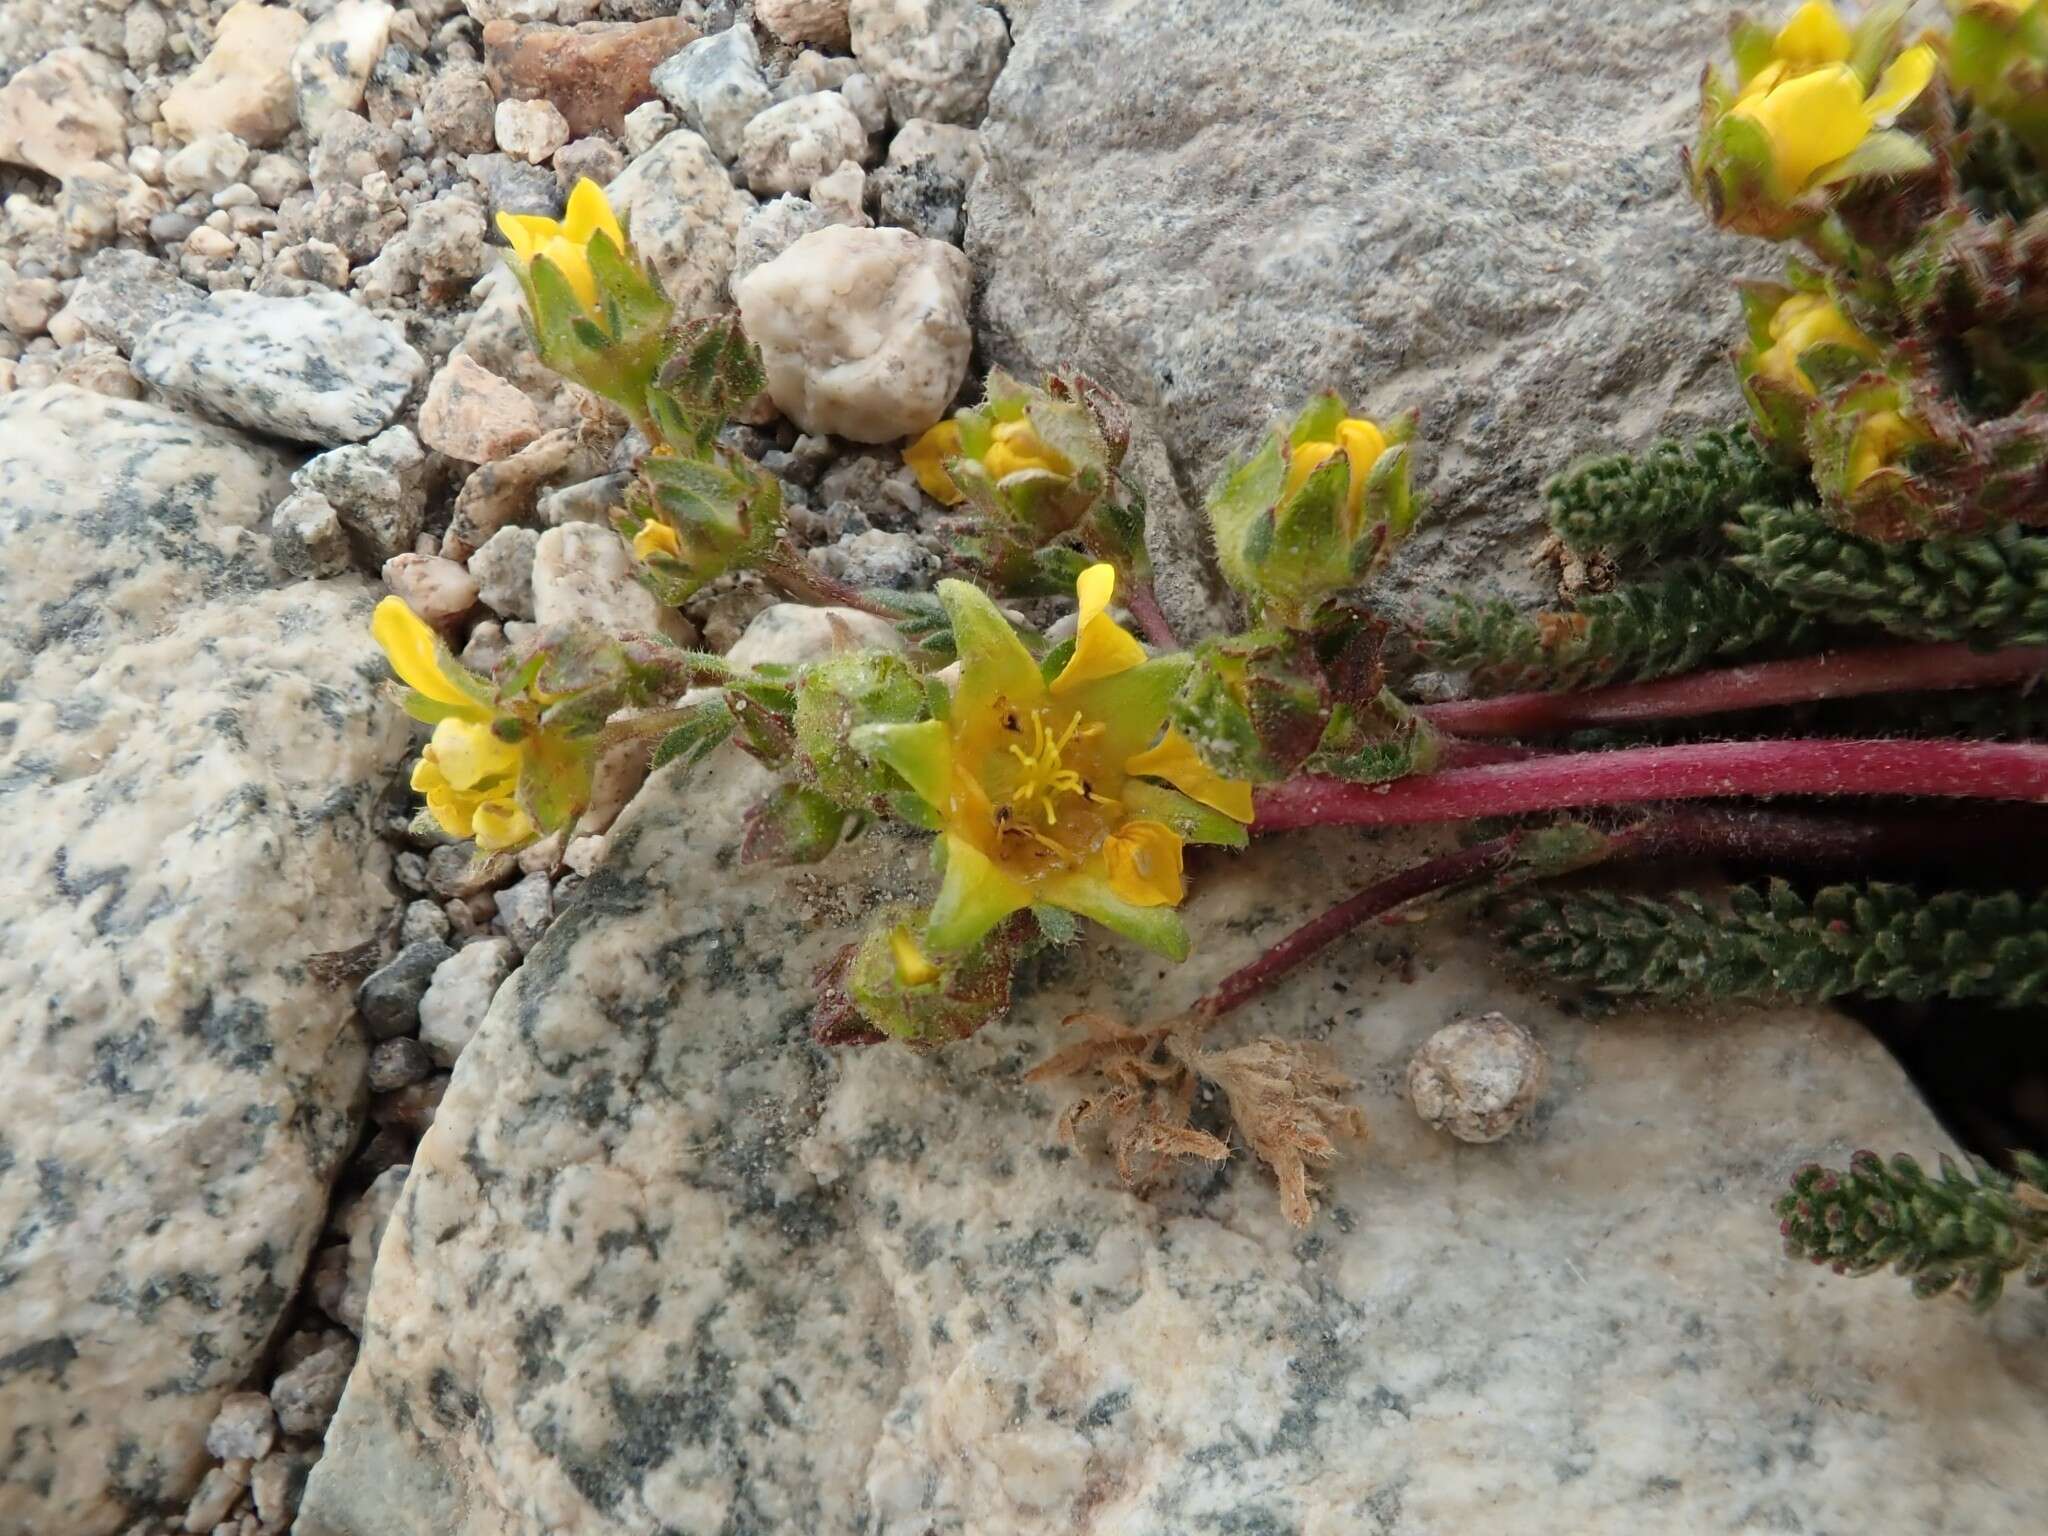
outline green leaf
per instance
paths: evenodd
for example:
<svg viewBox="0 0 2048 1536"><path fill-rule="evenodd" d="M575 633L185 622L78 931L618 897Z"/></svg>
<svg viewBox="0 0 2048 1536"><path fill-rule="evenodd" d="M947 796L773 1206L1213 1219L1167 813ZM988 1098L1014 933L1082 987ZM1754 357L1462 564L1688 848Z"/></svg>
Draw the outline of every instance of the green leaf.
<svg viewBox="0 0 2048 1536"><path fill-rule="evenodd" d="M1186 959L1191 944L1186 929L1174 908L1163 906L1137 907L1116 894L1105 877L1079 870L1054 875L1039 883L1039 892L1044 902L1073 911L1175 962Z"/></svg>
<svg viewBox="0 0 2048 1536"><path fill-rule="evenodd" d="M1126 783L1120 797L1131 816L1162 822L1175 830L1188 842L1236 848L1248 846L1248 831L1244 825L1176 790L1141 779L1132 779Z"/></svg>
<svg viewBox="0 0 2048 1536"><path fill-rule="evenodd" d="M721 698L702 702L686 711L686 718L667 733L656 746L651 758L650 771L680 760L685 765L682 771L686 774L731 736L736 726L734 717Z"/></svg>

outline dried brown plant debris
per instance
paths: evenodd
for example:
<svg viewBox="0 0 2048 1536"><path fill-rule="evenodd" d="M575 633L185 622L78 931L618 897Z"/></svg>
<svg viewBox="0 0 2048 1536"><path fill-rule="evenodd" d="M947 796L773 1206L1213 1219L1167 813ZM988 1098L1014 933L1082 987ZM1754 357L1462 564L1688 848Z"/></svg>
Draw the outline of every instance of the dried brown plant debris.
<svg viewBox="0 0 2048 1536"><path fill-rule="evenodd" d="M1027 1082L1093 1078L1095 1087L1058 1116L1057 1133L1064 1144L1075 1145L1084 1128L1099 1123L1125 1183L1143 1191L1183 1158L1218 1162L1229 1156L1229 1143L1188 1123L1197 1092L1205 1080L1221 1093L1237 1133L1278 1179L1283 1213L1298 1228L1310 1223L1317 1184L1310 1171L1335 1160L1337 1139L1366 1140L1364 1114L1340 1096L1353 1085L1312 1048L1266 1036L1229 1050L1203 1050L1194 1041L1190 1019L1139 1029L1101 1013L1083 1012L1064 1021L1088 1037L1045 1060L1027 1074Z"/></svg>

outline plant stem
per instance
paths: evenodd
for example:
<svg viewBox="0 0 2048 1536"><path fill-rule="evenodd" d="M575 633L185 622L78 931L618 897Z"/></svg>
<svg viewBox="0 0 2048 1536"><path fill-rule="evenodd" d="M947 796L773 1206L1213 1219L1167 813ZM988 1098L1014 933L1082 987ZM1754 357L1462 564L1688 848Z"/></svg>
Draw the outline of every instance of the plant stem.
<svg viewBox="0 0 2048 1536"><path fill-rule="evenodd" d="M2048 821L2032 814L2016 828L2009 817L1940 815L1872 818L1718 807L1662 812L1607 834L1603 844L1573 861L1569 872L1629 859L1766 859L1779 866L1864 868L1874 863L1980 865L1983 858L2011 852L2032 865L2042 834L2048 833ZM1203 1025L1248 1001L1343 935L1373 919L1390 921L1395 912L1426 895L1509 870L1528 834L1512 833L1425 861L1374 883L1294 930L1253 961L1226 976L1189 1013ZM1564 871L1532 865L1519 874L1536 878Z"/></svg>
<svg viewBox="0 0 2048 1536"><path fill-rule="evenodd" d="M1301 776L1258 792L1254 831L1268 832L1315 825L1390 825L1456 821L1582 806L1774 795L1919 795L1952 798L2048 801L2048 745L1900 740L1793 740L1707 743L1553 755L1494 765L1455 768L1376 785Z"/></svg>
<svg viewBox="0 0 2048 1536"><path fill-rule="evenodd" d="M866 598L859 590L820 572L798 548L784 538L762 561L758 568L763 575L789 595L814 606L838 606L850 608L893 621L898 617Z"/></svg>
<svg viewBox="0 0 2048 1536"><path fill-rule="evenodd" d="M2030 647L1981 652L1961 643L1893 645L1701 672L1675 679L1562 693L1535 692L1420 706L1416 712L1442 731L1468 736L1516 735L1629 724L1873 694L1995 687L2030 682L2048 671L2048 647Z"/></svg>
<svg viewBox="0 0 2048 1536"><path fill-rule="evenodd" d="M1126 606L1154 647L1163 651L1177 651L1180 647L1170 624L1158 602L1156 594L1148 582L1128 575L1124 594Z"/></svg>

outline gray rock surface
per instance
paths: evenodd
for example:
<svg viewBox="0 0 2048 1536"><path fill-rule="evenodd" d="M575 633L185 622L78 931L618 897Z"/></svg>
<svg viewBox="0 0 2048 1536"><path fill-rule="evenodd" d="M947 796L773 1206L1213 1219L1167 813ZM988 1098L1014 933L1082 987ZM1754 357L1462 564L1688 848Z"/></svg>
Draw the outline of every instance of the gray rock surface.
<svg viewBox="0 0 2048 1536"><path fill-rule="evenodd" d="M920 117L949 122L970 122L980 114L1011 46L1003 16L997 9L974 0L851 0L848 11L852 48L863 71L879 82L898 121ZM1179 30L1184 26L1181 6L1149 9L1157 24ZM1129 28L1120 28L1118 52L1137 44ZM1121 9L1108 8L1110 16L1123 16Z"/></svg>
<svg viewBox="0 0 2048 1536"><path fill-rule="evenodd" d="M635 251L646 261L683 317L704 315L723 307L736 236L751 200L735 187L715 152L696 133L678 129L635 158L606 190L613 209L630 224Z"/></svg>
<svg viewBox="0 0 2048 1536"><path fill-rule="evenodd" d="M398 327L336 294L316 293L291 299L228 291L211 295L203 304L159 319L137 342L132 360L137 375L178 402L244 426L299 442L338 445L368 439L389 426L425 371L424 359L405 340Z"/></svg>
<svg viewBox="0 0 2048 1536"><path fill-rule="evenodd" d="M1418 486L1433 504L1396 574L1424 591L1475 571L1512 582L1539 514L1538 486L1578 454L1728 418L1740 408L1725 355L1741 332L1731 273L1770 265L1764 247L1713 235L1683 190L1676 155L1695 127L1700 62L1721 55L1729 8L1719 0L1594 0L1562 9L1532 0L1377 0L1350 6L1319 0L1195 0L1166 9L1041 0L1015 16L1015 44L982 127L990 165L970 198L968 242L982 290L978 330L1000 361L1086 369L1155 417L1185 518L1155 500L1168 553L1193 558L1192 518L1217 471L1272 421L1328 387L1374 414L1419 407Z"/></svg>
<svg viewBox="0 0 2048 1536"><path fill-rule="evenodd" d="M364 442L347 444L310 458L293 476L294 487L326 498L366 564L376 565L397 555L411 552L421 529L425 506L426 456L418 439L403 425L388 428Z"/></svg>
<svg viewBox="0 0 2048 1536"><path fill-rule="evenodd" d="M729 162L738 158L745 130L752 119L770 105L772 96L761 72L758 46L752 27L735 26L692 41L654 70L650 81L659 95L679 112L685 125L700 134L715 153Z"/></svg>
<svg viewBox="0 0 2048 1536"><path fill-rule="evenodd" d="M161 318L202 307L207 297L203 291L181 280L168 263L135 250L107 249L91 258L71 295L67 310L90 334L117 347L124 354L131 354L142 333Z"/></svg>
<svg viewBox="0 0 2048 1536"><path fill-rule="evenodd" d="M1007 1023L929 1056L887 1046L821 1055L805 1041L810 974L882 898L925 879L925 839L874 836L795 876L735 863L740 810L762 781L733 756L688 781L658 773L611 833L609 855L495 1002L422 1142L378 1262L362 1358L309 1488L299 1536L511 1536L671 1531L1166 1536L1193 1532L1861 1530L1995 1536L2025 1527L2048 1493L2048 1396L2035 1365L2048 1323L2022 1309L1985 1319L1787 1265L1766 1204L1793 1165L1842 1146L1816 1143L1812 1105L1826 1102L1825 1134L1933 1151L1946 1141L1888 1056L1853 1023L1822 1009L1586 1022L1510 991L1478 940L1421 932L1411 966L1371 963L1371 944L1341 944L1226 1032L1321 1037L1357 1081L1375 1140L1336 1166L1315 1228L1286 1227L1270 1179L1241 1157L1134 1199L1101 1153L1056 1150L1049 1122L1063 1101L1017 1081L1076 1007L1169 1014L1323 902L1419 851L1337 834L1206 861L1195 873L1196 957L1177 969L1098 936L1036 969ZM1520 1139L1498 1148L1467 1148L1424 1127L1402 1102L1405 1059L1440 1024L1508 1001L1554 1057L1558 1088ZM1330 878L1313 890L1284 875L1309 859Z"/></svg>
<svg viewBox="0 0 2048 1536"><path fill-rule="evenodd" d="M322 1224L328 1186L359 1125L363 1047L347 998L314 961L372 936L388 910L387 857L375 833L379 798L410 732L376 693L383 668L366 631L373 593L354 580L286 584L260 529L287 482L278 458L239 435L145 406L60 387L0 398L0 815L9 827L0 895L0 1049L11 1109L0 1117L0 1355L0 1529L92 1536L128 1527L135 1507L184 1504L207 1466L205 1437L219 1407L262 1361Z"/></svg>

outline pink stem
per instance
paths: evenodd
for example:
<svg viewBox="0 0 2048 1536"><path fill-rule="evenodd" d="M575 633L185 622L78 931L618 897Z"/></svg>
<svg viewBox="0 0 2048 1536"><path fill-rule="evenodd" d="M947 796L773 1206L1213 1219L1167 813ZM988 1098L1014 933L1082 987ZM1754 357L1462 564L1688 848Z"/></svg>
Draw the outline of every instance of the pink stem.
<svg viewBox="0 0 2048 1536"><path fill-rule="evenodd" d="M1179 644L1151 586L1146 582L1133 578L1128 581L1124 595L1126 606L1154 647L1166 651L1179 650Z"/></svg>
<svg viewBox="0 0 2048 1536"><path fill-rule="evenodd" d="M1899 740L1764 740L1680 745L1546 756L1496 765L1455 768L1374 786L1303 776L1257 792L1254 830L1263 832L1317 825L1387 825L1455 821L1581 806L1771 795L1921 795L1953 798L2048 801L2048 745Z"/></svg>
<svg viewBox="0 0 2048 1536"><path fill-rule="evenodd" d="M1959 643L1894 645L1723 669L1662 681L1606 687L1575 693L1526 693L1421 706L1416 711L1440 730L1467 736L1517 735L1703 715L1829 699L1887 693L1992 687L2031 681L2048 669L2048 646L1981 652Z"/></svg>

